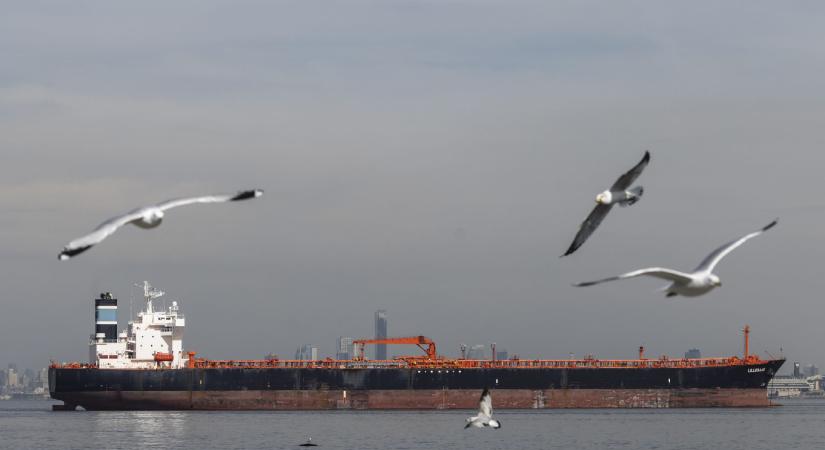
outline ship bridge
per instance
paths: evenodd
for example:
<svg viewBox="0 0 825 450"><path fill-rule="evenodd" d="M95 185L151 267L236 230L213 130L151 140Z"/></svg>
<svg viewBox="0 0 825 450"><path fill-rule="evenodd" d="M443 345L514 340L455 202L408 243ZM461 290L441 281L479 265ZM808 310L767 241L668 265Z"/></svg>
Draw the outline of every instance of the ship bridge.
<svg viewBox="0 0 825 450"><path fill-rule="evenodd" d="M137 319L128 322L128 328L115 337L117 322L117 301L109 293L101 294L101 298L96 300L96 332L90 343L90 363L101 368L180 368L186 365L187 356L184 352L182 342L185 325L185 317L181 312L177 301L172 301L171 305L160 308L156 305L166 293L151 286L147 280L142 283L144 294L145 308L137 314Z"/></svg>

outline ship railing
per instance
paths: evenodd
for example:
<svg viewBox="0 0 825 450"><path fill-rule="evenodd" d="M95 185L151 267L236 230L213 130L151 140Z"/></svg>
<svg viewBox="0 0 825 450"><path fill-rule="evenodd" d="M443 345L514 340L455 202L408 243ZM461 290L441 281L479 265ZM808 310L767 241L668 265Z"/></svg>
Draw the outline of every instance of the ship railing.
<svg viewBox="0 0 825 450"><path fill-rule="evenodd" d="M524 359L492 360L443 359L433 360L417 358L402 358L391 360L338 360L330 359L310 361L306 360L216 360L196 359L193 363L193 367L202 368L308 368L331 369L390 368L509 368L517 369L566 368L619 369L658 368L686 368L751 365L762 364L767 362L751 355L746 360L738 357L689 359L671 359L666 356L656 359L618 360L603 360L592 358L577 360L530 360Z"/></svg>
<svg viewBox="0 0 825 450"><path fill-rule="evenodd" d="M50 368L73 369L84 369L97 368L98 366L97 364L74 362L61 362L51 361L49 367Z"/></svg>
<svg viewBox="0 0 825 450"><path fill-rule="evenodd" d="M588 358L580 360L532 360L522 359L494 360L441 359L433 360L416 358L385 360L283 360L277 359L255 360L211 360L195 358L190 367L201 368L298 368L343 369L384 368L436 369L509 368L515 369L570 368L617 369L660 368L685 368L756 365L768 363L751 354L746 360L738 357L689 359L672 359L665 357L654 359L620 360L602 360L594 358ZM65 363L53 362L49 367L64 368L94 368L98 365L74 362Z"/></svg>
<svg viewBox="0 0 825 450"><path fill-rule="evenodd" d="M527 360L517 359L493 361L489 360L455 360L457 366L464 368L596 368L626 368L630 369L645 368L682 368L764 364L766 362L758 358L750 357L746 360L737 357L690 359L672 359L664 357L657 359L625 360L604 360L594 359L572 360Z"/></svg>
<svg viewBox="0 0 825 450"><path fill-rule="evenodd" d="M331 359L321 360L281 360L277 359L261 360L215 360L197 359L193 362L193 366L197 368L311 368L328 369L351 368L406 368L410 366L404 361L390 360L385 361L373 360L335 360Z"/></svg>
<svg viewBox="0 0 825 450"><path fill-rule="evenodd" d="M115 338L96 338L94 334L93 334L91 335L90 336L90 343L115 343L119 342L119 339Z"/></svg>

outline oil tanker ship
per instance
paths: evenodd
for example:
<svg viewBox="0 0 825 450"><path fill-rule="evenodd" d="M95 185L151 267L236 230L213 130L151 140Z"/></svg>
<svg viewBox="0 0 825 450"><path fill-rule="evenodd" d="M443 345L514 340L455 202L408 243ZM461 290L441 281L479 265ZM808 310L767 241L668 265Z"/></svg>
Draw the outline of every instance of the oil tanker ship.
<svg viewBox="0 0 825 450"><path fill-rule="evenodd" d="M163 294L144 281L145 307L122 333L117 334L117 300L107 293L95 300L95 334L90 337L90 363L52 363L49 370L50 396L65 403L53 408L57 410L73 410L79 407L89 410L314 410L337 409L425 409L476 408L480 391L486 387L493 389L497 408L656 408L679 407L769 407L766 386L785 359L764 360L748 352L748 326L744 330L744 356L694 359L646 358L642 347L636 360L604 360L591 357L577 360L530 360L526 359L488 360L454 359L438 356L435 343L424 336L356 340L356 357L348 360L207 360L183 350L182 337L185 321L176 301L164 308L154 306ZM368 360L363 357L364 344L415 344L425 352L419 356L403 356L387 360Z"/></svg>

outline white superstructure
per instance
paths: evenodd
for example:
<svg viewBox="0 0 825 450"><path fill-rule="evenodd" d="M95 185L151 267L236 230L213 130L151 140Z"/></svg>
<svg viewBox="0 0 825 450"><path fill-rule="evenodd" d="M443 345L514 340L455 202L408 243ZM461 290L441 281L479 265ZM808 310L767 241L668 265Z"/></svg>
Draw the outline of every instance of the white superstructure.
<svg viewBox="0 0 825 450"><path fill-rule="evenodd" d="M816 375L808 377L777 376L770 380L767 386L768 396L774 398L789 398L814 396L819 397L823 395L822 390L822 375Z"/></svg>
<svg viewBox="0 0 825 450"><path fill-rule="evenodd" d="M95 364L100 368L180 368L186 366L187 356L182 347L182 338L185 325L185 319L179 308L177 301L172 301L170 306L164 309L156 309L155 302L166 293L152 287L147 281L143 281L145 309L137 314L136 319L128 322L128 329L120 332L115 338L101 331L91 336L90 347L90 363ZM102 325L116 324L116 301L109 293L101 295L101 299L95 301L102 306L96 306L96 331ZM112 313L103 310L114 310L114 319Z"/></svg>

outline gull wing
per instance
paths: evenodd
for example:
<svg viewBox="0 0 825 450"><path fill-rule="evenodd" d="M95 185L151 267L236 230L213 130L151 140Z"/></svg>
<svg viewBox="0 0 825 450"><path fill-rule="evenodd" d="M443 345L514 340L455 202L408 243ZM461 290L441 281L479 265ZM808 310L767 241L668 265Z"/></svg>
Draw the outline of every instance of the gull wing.
<svg viewBox="0 0 825 450"><path fill-rule="evenodd" d="M138 208L122 215L113 217L103 222L90 233L74 240L67 244L58 256L58 259L65 260L84 252L93 246L99 243L123 226L142 217L145 208Z"/></svg>
<svg viewBox="0 0 825 450"><path fill-rule="evenodd" d="M626 173L620 176L610 189L612 191L624 191L639 177L650 160L650 152L646 150L644 155L640 162Z"/></svg>
<svg viewBox="0 0 825 450"><path fill-rule="evenodd" d="M645 275L667 280L678 283L689 283L693 278L688 274L670 269L658 267L652 267L637 270L616 276L593 281L577 283L573 284L573 286L580 287L589 286L605 282L636 277Z"/></svg>
<svg viewBox="0 0 825 450"><path fill-rule="evenodd" d="M263 190L257 189L251 190L241 191L235 194L214 195L174 199L165 201L156 205L157 208L163 211L176 207L200 203L217 203L224 202L245 200L259 197L263 194Z"/></svg>
<svg viewBox="0 0 825 450"><path fill-rule="evenodd" d="M481 395L479 403L479 415L484 416L488 418L492 417L492 402L491 395L488 388L485 388Z"/></svg>
<svg viewBox="0 0 825 450"><path fill-rule="evenodd" d="M566 256L576 251L590 236L598 227L611 209L613 205L605 205L600 203L596 206L582 223L573 241L567 251L561 256Z"/></svg>
<svg viewBox="0 0 825 450"><path fill-rule="evenodd" d="M775 226L778 222L778 219L776 219L759 230L748 234L725 244L716 249L703 260L695 270L696 272L703 271L712 272L714 268L725 256L748 240L753 238L761 234Z"/></svg>
<svg viewBox="0 0 825 450"><path fill-rule="evenodd" d="M229 195L219 195L185 198L168 200L151 207L141 207L119 216L114 217L102 223L90 233L68 243L59 254L57 259L66 260L84 252L105 239L123 226L142 217L146 211L156 208L164 211L179 206L197 203L212 203L244 200L259 197L264 193L261 189L243 191Z"/></svg>

